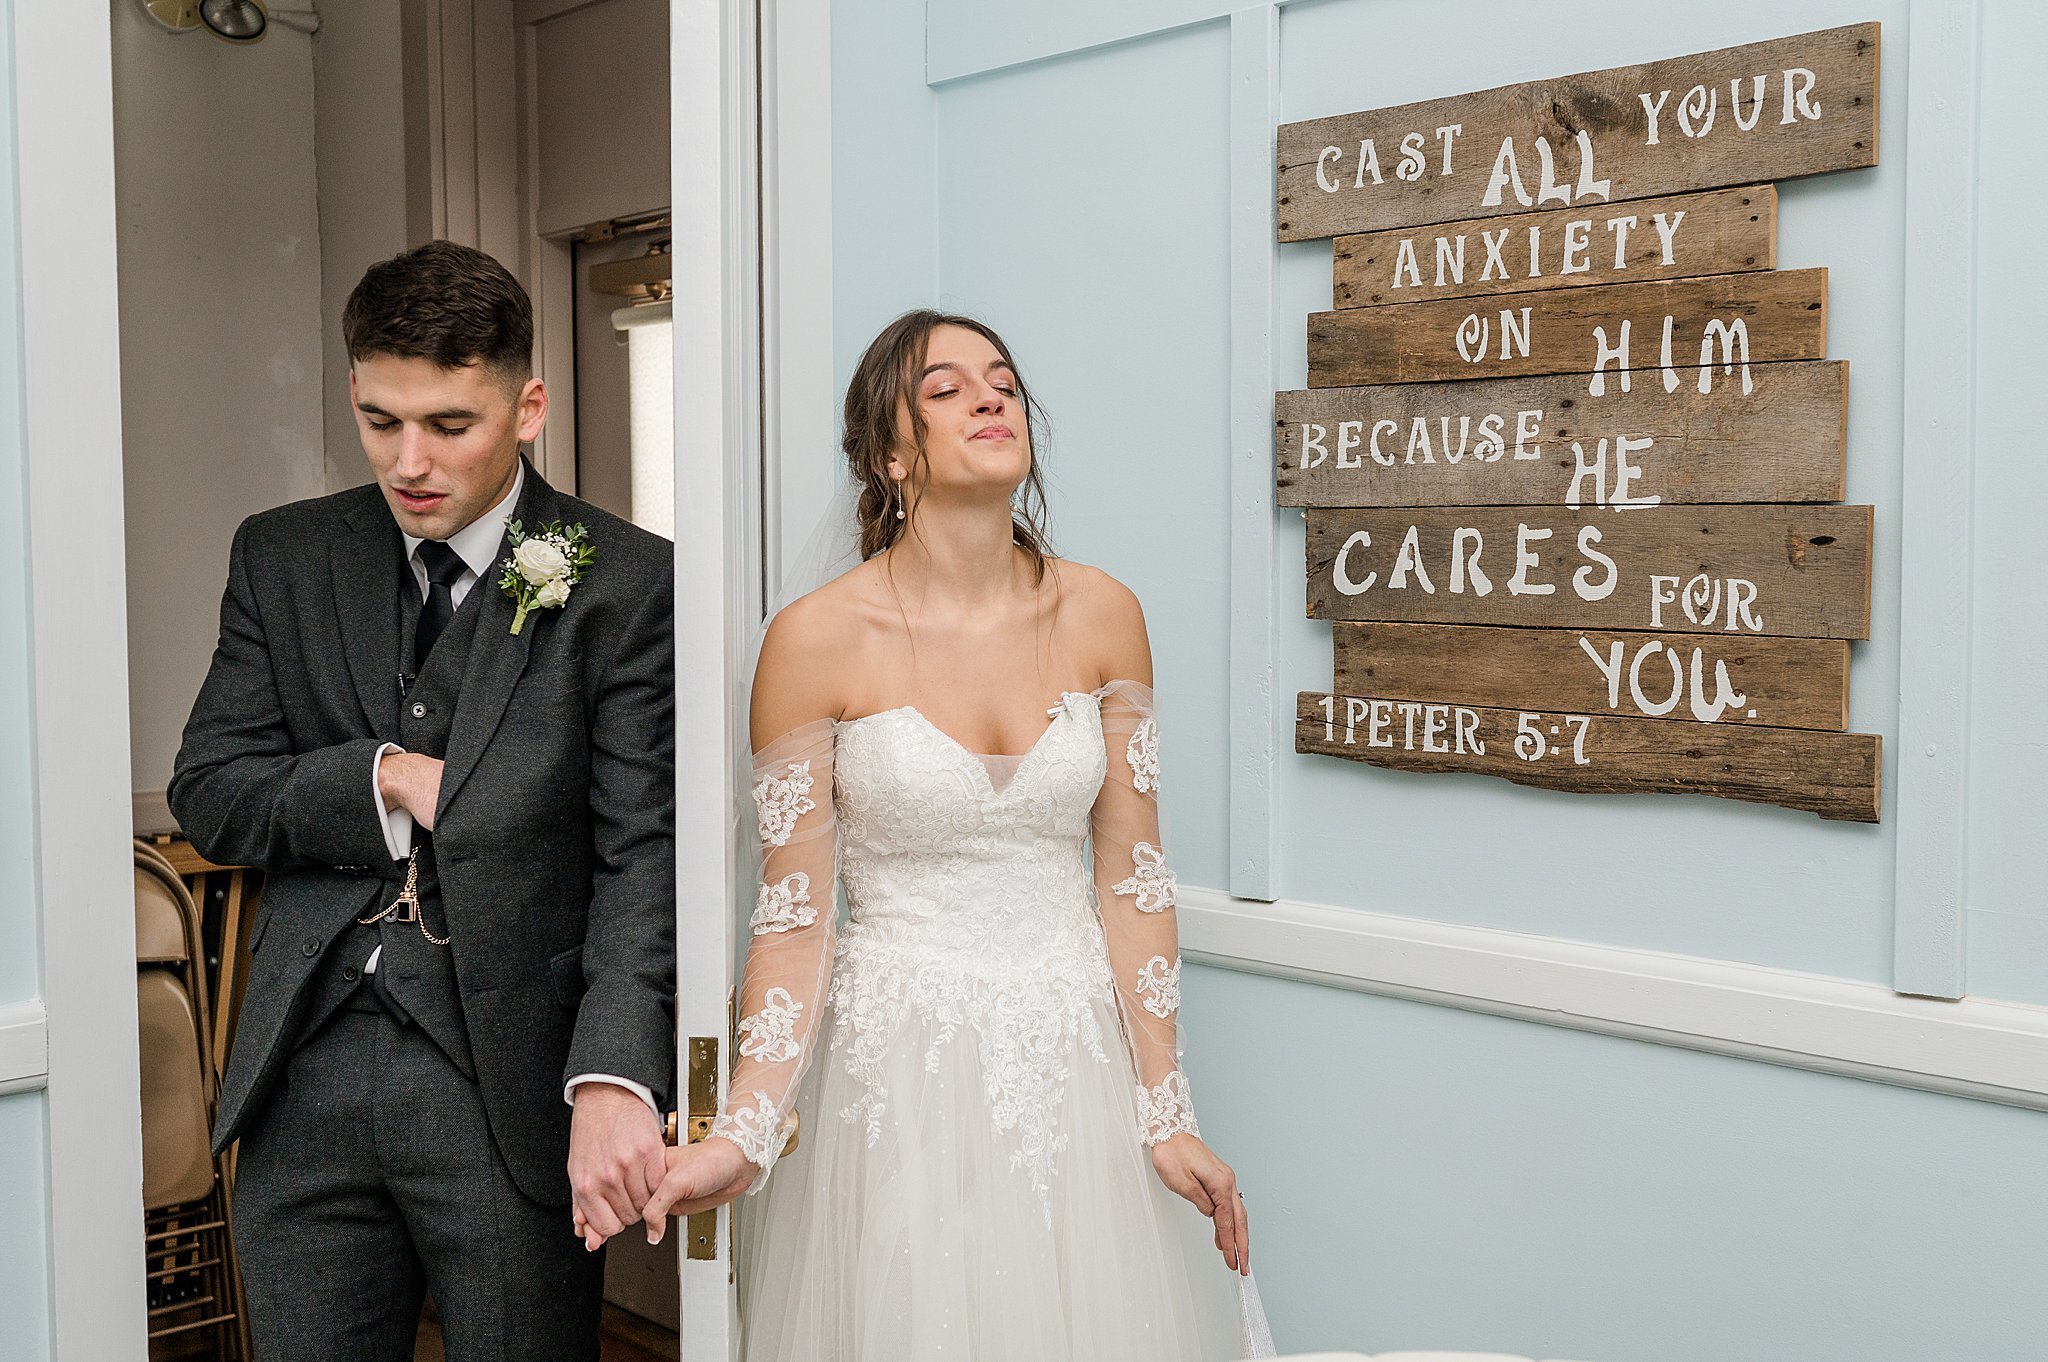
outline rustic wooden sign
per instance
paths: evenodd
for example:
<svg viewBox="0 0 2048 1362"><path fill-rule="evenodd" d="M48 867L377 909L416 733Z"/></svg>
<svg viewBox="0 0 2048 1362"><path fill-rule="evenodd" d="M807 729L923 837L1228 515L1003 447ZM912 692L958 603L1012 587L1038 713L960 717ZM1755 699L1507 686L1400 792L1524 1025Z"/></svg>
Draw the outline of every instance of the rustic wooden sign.
<svg viewBox="0 0 2048 1362"><path fill-rule="evenodd" d="M1869 506L1662 506L1616 512L1543 508L1314 509L1305 513L1309 616L1321 618L1420 623L1449 623L1831 638L1868 637L1872 510Z"/></svg>
<svg viewBox="0 0 2048 1362"><path fill-rule="evenodd" d="M1611 385L1659 382L1674 392L1682 370L1706 389L1725 381L1753 384L1752 363L1822 359L1827 351L1826 269L1808 269L1600 286L1471 300L1457 299L1311 313L1308 324L1309 387L1569 373L1589 374L1588 391L1598 395Z"/></svg>
<svg viewBox="0 0 2048 1362"><path fill-rule="evenodd" d="M1339 308L1771 269L1775 267L1776 189L1756 186L1607 206L1603 205L1337 237L1333 247L1333 303Z"/></svg>
<svg viewBox="0 0 2048 1362"><path fill-rule="evenodd" d="M1563 207L1582 207L1876 165L1879 24L1867 23L1652 62L1280 126L1277 137L1277 224L1279 240L1290 241Z"/></svg>
<svg viewBox="0 0 2048 1362"><path fill-rule="evenodd" d="M1334 688L1338 693L1446 702L1472 706L1842 731L1848 723L1849 643L1840 640L1772 637L1340 622L1333 625Z"/></svg>
<svg viewBox="0 0 2048 1362"><path fill-rule="evenodd" d="M1584 375L1312 389L1277 393L1275 433L1277 501L1286 506L1610 505L1838 501L1844 496L1848 365L1839 361L1755 364L1749 390L1695 370L1678 370L1678 383L1668 391L1658 374L1632 383L1626 393L1612 380L1593 398Z"/></svg>
<svg viewBox="0 0 2048 1362"><path fill-rule="evenodd" d="M1298 697L1296 751L1349 758L1388 768L1430 772L1472 772L1560 790L1600 793L1696 793L1804 809L1830 819L1877 822L1880 810L1881 737L1874 735L1611 717L1567 712L1514 710L1390 698L1302 692Z"/></svg>

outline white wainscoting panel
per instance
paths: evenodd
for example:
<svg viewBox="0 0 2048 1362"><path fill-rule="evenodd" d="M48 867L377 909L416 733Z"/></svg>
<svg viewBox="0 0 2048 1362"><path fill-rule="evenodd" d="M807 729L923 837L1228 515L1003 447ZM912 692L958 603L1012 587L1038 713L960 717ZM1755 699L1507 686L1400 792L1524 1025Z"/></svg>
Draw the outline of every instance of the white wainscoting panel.
<svg viewBox="0 0 2048 1362"><path fill-rule="evenodd" d="M1270 903L1236 899L1218 890L1182 887L1178 907L1184 957L1196 962L2023 1107L2048 1110L2048 1008L1980 999L1950 1001L1900 995L1884 985L1723 961L1583 943L1287 900Z"/></svg>

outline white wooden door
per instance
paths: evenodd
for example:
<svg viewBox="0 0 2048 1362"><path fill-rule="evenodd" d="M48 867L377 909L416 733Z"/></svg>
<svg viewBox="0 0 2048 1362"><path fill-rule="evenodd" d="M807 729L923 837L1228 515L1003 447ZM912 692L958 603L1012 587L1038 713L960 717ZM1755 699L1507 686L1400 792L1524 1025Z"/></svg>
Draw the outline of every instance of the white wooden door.
<svg viewBox="0 0 2048 1362"><path fill-rule="evenodd" d="M728 997L734 981L738 789L733 773L743 739L736 685L744 643L758 618L759 538L757 533L760 369L754 133L754 0L671 0L671 178L674 228L677 778L679 1096L683 1139L688 1137L690 1112L720 1101L729 1060ZM726 1362L737 1343L729 1209L680 1223L681 1357L688 1362Z"/></svg>

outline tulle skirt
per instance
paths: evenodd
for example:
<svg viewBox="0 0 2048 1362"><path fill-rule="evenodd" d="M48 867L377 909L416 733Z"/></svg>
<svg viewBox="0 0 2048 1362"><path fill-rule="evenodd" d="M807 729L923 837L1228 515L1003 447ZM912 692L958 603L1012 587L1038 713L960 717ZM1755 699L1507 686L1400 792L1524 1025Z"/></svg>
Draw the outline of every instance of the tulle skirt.
<svg viewBox="0 0 2048 1362"><path fill-rule="evenodd" d="M972 1025L939 1036L939 1025L905 1014L882 1046L880 1110L848 1119L876 1089L849 1073L844 1054L826 1046L800 1088L801 1140L740 1209L740 1288L745 1362L1210 1362L1239 1356L1233 1337L1216 1325L1230 1276L1214 1253L1197 1267L1190 1260L1208 1221L1163 1187L1139 1138L1132 1071L1107 997L1094 1020L1105 1046L1074 1041L1053 1128L1061 1144L1046 1163L1019 1156L1018 1131L999 1131ZM1202 1319L1191 1274L1199 1272Z"/></svg>

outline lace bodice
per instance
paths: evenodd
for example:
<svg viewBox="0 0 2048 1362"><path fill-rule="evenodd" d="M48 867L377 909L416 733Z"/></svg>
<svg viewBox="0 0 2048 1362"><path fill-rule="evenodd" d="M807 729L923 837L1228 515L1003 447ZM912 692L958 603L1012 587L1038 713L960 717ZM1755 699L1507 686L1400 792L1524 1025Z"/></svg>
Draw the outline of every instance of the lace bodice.
<svg viewBox="0 0 2048 1362"><path fill-rule="evenodd" d="M1179 962L1172 911L1174 887L1157 834L1158 747L1149 687L1121 681L1098 692L1064 694L1035 745L1020 758L986 757L969 752L910 706L804 728L757 753L755 795L764 856L742 996L741 1046L727 1104L711 1133L734 1141L766 1170L779 1154L795 1084L821 1044L861 1082L859 1101L837 1114L878 1134L890 1104L881 1063L909 1020L934 1050L972 1032L993 1123L1011 1142L1011 1160L1044 1193L1062 1147L1057 1114L1071 1056L1109 1063L1099 1005L1112 997L1138 1081L1139 1137L1152 1144L1195 1125L1178 1058ZM831 889L835 869L847 895L848 921L836 938ZM817 1033L827 1009L834 1019L829 1040Z"/></svg>

